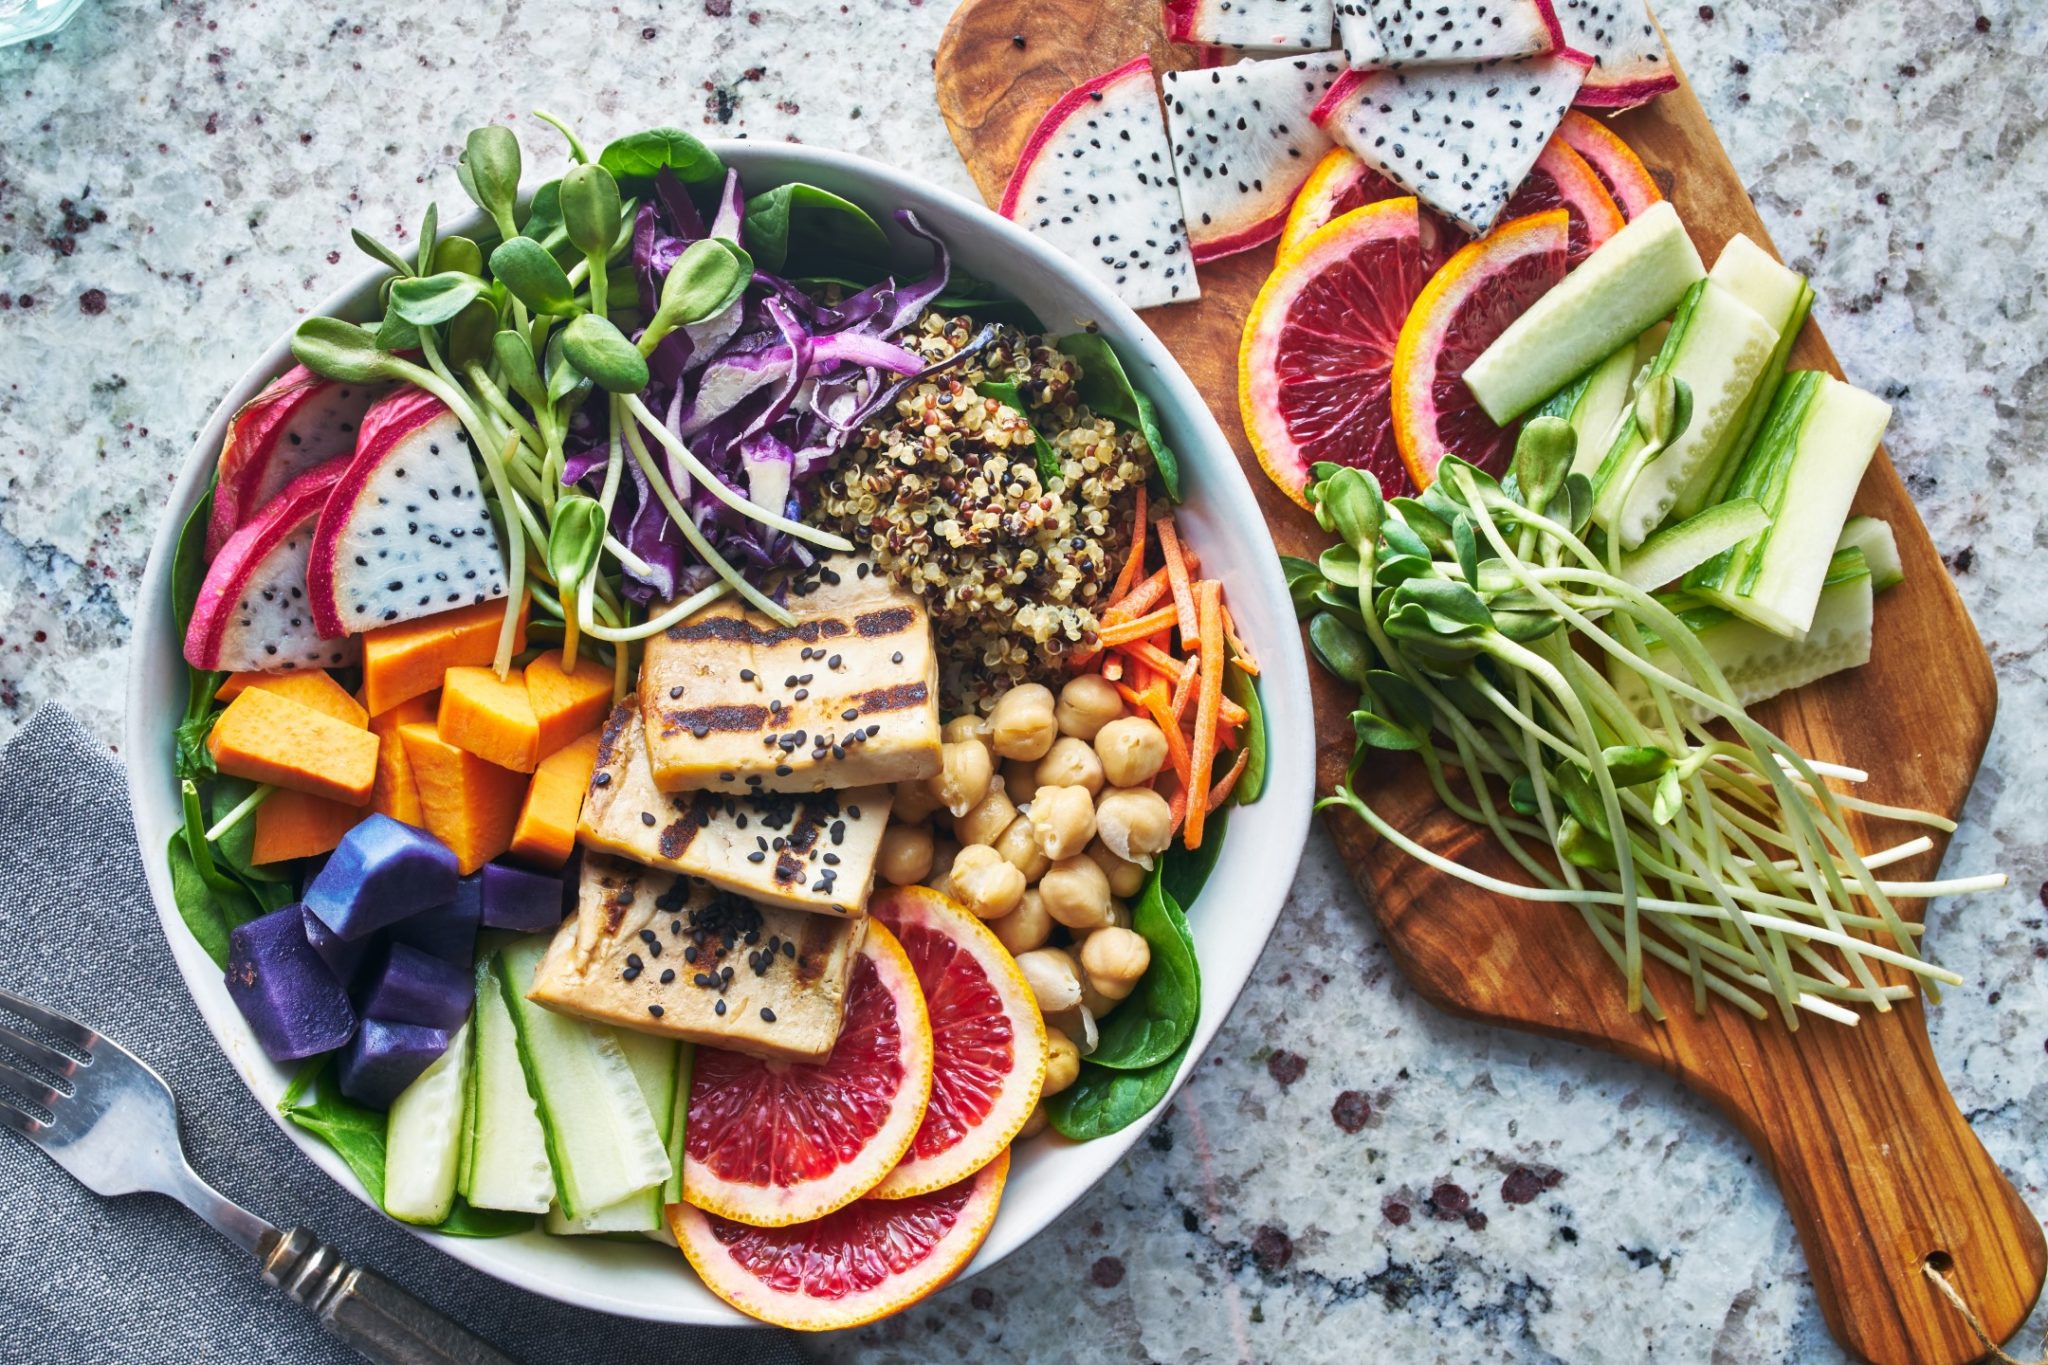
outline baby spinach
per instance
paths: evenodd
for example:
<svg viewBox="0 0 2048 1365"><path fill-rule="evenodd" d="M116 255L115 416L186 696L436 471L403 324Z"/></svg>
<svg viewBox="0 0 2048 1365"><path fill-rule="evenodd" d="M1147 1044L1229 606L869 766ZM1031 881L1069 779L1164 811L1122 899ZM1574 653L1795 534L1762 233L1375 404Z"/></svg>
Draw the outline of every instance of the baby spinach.
<svg viewBox="0 0 2048 1365"><path fill-rule="evenodd" d="M1075 1084L1045 1102L1050 1125L1067 1138L1084 1141L1106 1136L1126 1128L1156 1107L1169 1091L1186 1054L1188 1043L1184 1042L1170 1056L1143 1070L1116 1070L1084 1062Z"/></svg>
<svg viewBox="0 0 2048 1365"><path fill-rule="evenodd" d="M887 237L867 212L857 205L823 189L799 182L780 186L747 200L741 238L760 269L779 274L791 258L886 262L890 251Z"/></svg>
<svg viewBox="0 0 2048 1365"><path fill-rule="evenodd" d="M667 167L685 184L703 184L723 179L725 169L719 157L691 133L677 128L657 128L625 135L608 144L599 155L597 164L620 180L651 178L662 168Z"/></svg>
<svg viewBox="0 0 2048 1365"><path fill-rule="evenodd" d="M1133 911L1132 928L1146 940L1151 950L1150 964L1129 998L1101 1022L1098 1048L1087 1059L1093 1065L1121 1071L1136 1071L1155 1066L1181 1049L1193 1032L1200 1006L1200 975L1192 936L1178 901L1165 887L1166 864L1163 860L1150 877ZM1210 837L1205 845L1221 841Z"/></svg>
<svg viewBox="0 0 2048 1365"><path fill-rule="evenodd" d="M174 901L189 932L217 967L225 968L228 956L229 934L234 925L211 886L199 872L186 839L185 831L181 829L172 834L168 842L167 855Z"/></svg>
<svg viewBox="0 0 2048 1365"><path fill-rule="evenodd" d="M1016 384L1012 382L984 380L975 386L981 396L993 398L1025 417L1029 423L1029 411ZM1035 463L1041 485L1047 485L1062 473L1061 464L1057 452L1033 424Z"/></svg>
<svg viewBox="0 0 2048 1365"><path fill-rule="evenodd" d="M266 912L290 902L290 875L285 864L258 865L252 861L255 824L254 815L244 814L211 842L216 864L226 868L242 881ZM244 779L223 777L210 784L205 801L209 828L216 826L254 794L256 785Z"/></svg>
<svg viewBox="0 0 2048 1365"><path fill-rule="evenodd" d="M1232 792L1236 804L1249 804L1257 800L1265 785L1268 767L1268 736L1262 702L1255 680L1235 665L1225 665L1223 693L1246 711L1248 719L1242 733L1246 756L1246 767Z"/></svg>
<svg viewBox="0 0 2048 1365"><path fill-rule="evenodd" d="M1181 495L1177 457L1165 441L1158 424L1156 407L1142 389L1132 383L1108 340L1096 332L1081 332L1059 339L1058 348L1081 365L1078 395L1093 411L1128 428L1136 426L1149 446L1168 500L1179 503Z"/></svg>
<svg viewBox="0 0 2048 1365"><path fill-rule="evenodd" d="M186 667L188 696L184 713L174 732L174 770L181 779L198 777L214 772L213 758L204 744L214 719L213 700L224 674ZM171 565L171 603L179 639L186 633L206 572L205 540L212 513L214 490L211 484L182 526Z"/></svg>

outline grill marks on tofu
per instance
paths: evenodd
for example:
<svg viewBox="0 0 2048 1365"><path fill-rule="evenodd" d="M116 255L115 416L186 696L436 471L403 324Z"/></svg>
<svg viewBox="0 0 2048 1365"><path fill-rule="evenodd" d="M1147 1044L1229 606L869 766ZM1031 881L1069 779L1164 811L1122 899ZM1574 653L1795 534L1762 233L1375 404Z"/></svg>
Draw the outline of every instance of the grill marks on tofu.
<svg viewBox="0 0 2048 1365"><path fill-rule="evenodd" d="M629 700L615 708L601 733L597 764L579 822L579 840L586 846L701 879L767 905L839 917L853 916L864 909L893 793L885 787L814 793L782 793L753 789L665 793L654 785L640 709Z"/></svg>
<svg viewBox="0 0 2048 1365"><path fill-rule="evenodd" d="M840 556L789 582L787 595L796 623L784 627L732 600L715 604L647 643L638 694L655 785L667 792L703 790L817 791L917 780L935 774L940 764L936 653L922 601L864 560Z"/></svg>
<svg viewBox="0 0 2048 1365"><path fill-rule="evenodd" d="M762 1056L815 1062L829 1055L841 1027L851 970L865 933L865 918L837 920L752 903L703 881L601 854L584 858L577 915L562 926L537 970L529 998L550 1008L594 1021Z"/></svg>

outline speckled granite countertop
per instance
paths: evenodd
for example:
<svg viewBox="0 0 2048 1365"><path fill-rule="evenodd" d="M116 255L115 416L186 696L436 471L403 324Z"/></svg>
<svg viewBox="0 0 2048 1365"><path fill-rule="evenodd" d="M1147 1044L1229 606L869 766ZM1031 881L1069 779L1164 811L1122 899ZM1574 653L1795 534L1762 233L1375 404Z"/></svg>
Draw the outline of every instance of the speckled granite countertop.
<svg viewBox="0 0 2048 1365"><path fill-rule="evenodd" d="M932 104L929 57L947 15L944 0L629 0L613 5L217 4L107 0L51 42L0 52L0 735L52 699L71 706L113 746L134 590L175 464L218 396L266 341L358 269L347 227L402 237L431 193L459 203L451 168L464 129L551 106L599 136L662 120L755 138L796 138L928 167L933 179L972 194ZM1148 1141L1030 1251L892 1321L829 1344L848 1362L922 1359L1796 1361L1834 1360L1776 1191L1730 1127L1662 1077L1579 1049L1451 1020L1412 997L1323 837L1315 837L1270 950L1198 1075ZM2047 941L2041 896L2048 873L2048 745L2041 740L2048 534L2048 330L2045 326L2048 14L2027 0L1669 6L1671 36L1782 249L1819 287L1819 314L1850 375L1896 404L1890 444L1998 664L2002 717L1949 865L2013 873L2011 891L1933 910L1930 943L1973 983L1933 1012L1934 1043L1959 1101L2037 1211L2048 1210Z"/></svg>

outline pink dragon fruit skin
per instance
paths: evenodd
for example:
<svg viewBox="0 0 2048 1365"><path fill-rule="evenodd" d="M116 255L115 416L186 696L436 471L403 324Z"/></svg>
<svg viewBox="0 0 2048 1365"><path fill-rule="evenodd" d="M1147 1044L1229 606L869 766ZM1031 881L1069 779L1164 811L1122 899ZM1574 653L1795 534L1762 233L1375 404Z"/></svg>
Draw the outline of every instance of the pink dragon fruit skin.
<svg viewBox="0 0 2048 1365"><path fill-rule="evenodd" d="M315 623L323 637L331 639L504 596L508 585L499 539L479 482L470 440L456 417L436 396L407 386L382 399L365 414L355 454L319 517L313 536L306 581Z"/></svg>
<svg viewBox="0 0 2048 1365"><path fill-rule="evenodd" d="M260 509L248 523L233 533L208 568L189 623L184 650L188 663L202 670L275 672L343 666L355 660L355 642L321 639L306 594L306 570L315 520L349 465L349 456L310 469Z"/></svg>
<svg viewBox="0 0 2048 1365"><path fill-rule="evenodd" d="M344 384L315 376L303 366L296 366L278 378L236 412L229 425L221 454L206 547L209 557L217 555L229 537L297 477L322 462L352 453L363 414L389 386Z"/></svg>
<svg viewBox="0 0 2048 1365"><path fill-rule="evenodd" d="M1394 67L1413 67L1539 56L1568 46L1551 0L1469 0L1463 4L1446 4L1441 0L1373 0L1369 7L1380 45L1378 64Z"/></svg>
<svg viewBox="0 0 2048 1365"><path fill-rule="evenodd" d="M1575 101L1581 107L1614 110L1632 108L1677 87L1678 78L1660 34L1642 0L1554 0L1567 44L1592 56L1595 61Z"/></svg>
<svg viewBox="0 0 2048 1365"><path fill-rule="evenodd" d="M1327 89L1347 68L1336 53L1242 61L1228 66L1165 73L1163 88L1183 206L1194 259L1201 263L1255 247L1278 237L1297 192L1331 142L1309 116Z"/></svg>

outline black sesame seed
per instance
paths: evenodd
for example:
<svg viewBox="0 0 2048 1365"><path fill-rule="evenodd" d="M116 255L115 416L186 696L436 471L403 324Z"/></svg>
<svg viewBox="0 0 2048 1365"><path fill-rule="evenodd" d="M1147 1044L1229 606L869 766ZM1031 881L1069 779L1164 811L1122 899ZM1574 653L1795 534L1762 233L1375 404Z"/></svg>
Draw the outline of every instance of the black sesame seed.
<svg viewBox="0 0 2048 1365"><path fill-rule="evenodd" d="M904 659L904 655L900 650L892 654L891 659L892 664L896 664L900 665Z"/></svg>
<svg viewBox="0 0 2048 1365"><path fill-rule="evenodd" d="M664 1013L663 1005L655 1004L648 1005L648 1010L651 1016L658 1019L662 1017Z"/></svg>
<svg viewBox="0 0 2048 1365"><path fill-rule="evenodd" d="M832 655L826 662L829 669L837 670L842 667L843 660L841 655Z"/></svg>
<svg viewBox="0 0 2048 1365"><path fill-rule="evenodd" d="M669 696L672 700L681 698L684 692L684 688L680 685L670 687Z"/></svg>
<svg viewBox="0 0 2048 1365"><path fill-rule="evenodd" d="M784 941L782 945L782 950L785 956L789 958L794 959L797 953L796 946L793 941Z"/></svg>
<svg viewBox="0 0 2048 1365"><path fill-rule="evenodd" d="M653 827L657 822L657 818L652 812L646 811L641 812L641 820L644 826Z"/></svg>
<svg viewBox="0 0 2048 1365"><path fill-rule="evenodd" d="M715 1014L721 1017L725 1015L726 1011L726 1003L723 999L716 1001L714 1006Z"/></svg>
<svg viewBox="0 0 2048 1365"><path fill-rule="evenodd" d="M748 862L755 864L759 864L764 862L766 857L765 853L757 850L748 855Z"/></svg>
<svg viewBox="0 0 2048 1365"><path fill-rule="evenodd" d="M626 959L628 967L635 970L640 969L643 965L642 959L637 954L629 953Z"/></svg>
<svg viewBox="0 0 2048 1365"><path fill-rule="evenodd" d="M753 682L756 676L753 670L742 668L739 674L740 680L744 682Z"/></svg>
<svg viewBox="0 0 2048 1365"><path fill-rule="evenodd" d="M659 979L662 985L670 984L675 980L676 972L672 967L664 970Z"/></svg>
<svg viewBox="0 0 2048 1365"><path fill-rule="evenodd" d="M609 772L598 772L593 779L593 786L600 788L606 787L611 784L612 776Z"/></svg>
<svg viewBox="0 0 2048 1365"><path fill-rule="evenodd" d="M764 1006L758 1011L763 1022L772 1023L776 1021L776 1017L772 1009Z"/></svg>

